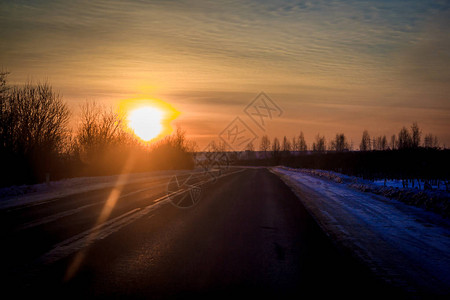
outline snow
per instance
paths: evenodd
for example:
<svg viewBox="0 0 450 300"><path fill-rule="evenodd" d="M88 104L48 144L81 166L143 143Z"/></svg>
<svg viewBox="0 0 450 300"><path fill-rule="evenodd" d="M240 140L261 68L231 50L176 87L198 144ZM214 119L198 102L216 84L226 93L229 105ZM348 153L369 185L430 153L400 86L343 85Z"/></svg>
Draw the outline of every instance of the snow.
<svg viewBox="0 0 450 300"><path fill-rule="evenodd" d="M376 180L372 183L378 186L384 186L398 188L403 188L403 184L401 180L386 180L386 182L383 180ZM408 187L410 187L417 190L424 190L424 187L425 183L422 179L420 182L420 186L417 181L418 180L414 180L414 187L413 187L411 182L408 183ZM433 190L440 190L445 191L446 189L446 185L444 182L440 182L439 186L436 184L432 184L431 186Z"/></svg>
<svg viewBox="0 0 450 300"><path fill-rule="evenodd" d="M291 169L283 167L272 168L272 172L278 175L289 185L327 234L338 244L351 251L355 256L366 264L380 277L398 287L415 294L431 294L446 295L450 294L450 220L445 218L438 214L392 199L358 189L355 183L359 179L337 173L317 170Z"/></svg>
<svg viewBox="0 0 450 300"><path fill-rule="evenodd" d="M15 186L0 188L0 209L10 208L15 206L26 205L31 205L75 194L111 187L119 183L126 184L137 183L146 181L172 177L175 174L179 174L183 172L192 172L192 170L172 170L168 171L156 171L141 173L137 173L122 175L103 176L91 177L82 177L59 180L50 182L49 184L45 183L30 185Z"/></svg>
<svg viewBox="0 0 450 300"><path fill-rule="evenodd" d="M402 201L407 204L418 206L438 213L445 217L450 217L450 193L442 189L445 184L441 184L439 189L435 188L431 190L421 190L417 188L417 183L413 189L410 183L408 188L403 188L403 185L397 186L398 181L387 181L386 186L380 182L368 180L358 177L350 176L331 171L310 169L300 169L301 172L307 174L322 178L328 179L340 183L344 183L353 188L359 189L364 192L369 192L389 198ZM286 170L299 171L299 169L293 169L285 168Z"/></svg>

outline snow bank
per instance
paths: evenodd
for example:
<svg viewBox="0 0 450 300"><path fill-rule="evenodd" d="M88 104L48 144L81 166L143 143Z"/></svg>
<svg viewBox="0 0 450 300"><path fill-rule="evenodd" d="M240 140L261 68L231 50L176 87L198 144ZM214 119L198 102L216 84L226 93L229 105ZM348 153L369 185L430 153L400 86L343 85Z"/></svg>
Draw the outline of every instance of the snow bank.
<svg viewBox="0 0 450 300"><path fill-rule="evenodd" d="M301 170L278 167L271 171L280 176L292 189L319 224L337 244L342 246L370 267L379 276L392 284L416 295L450 295L450 221L435 213L378 195L350 187L346 182L355 183L358 179L336 173L317 170Z"/></svg>
<svg viewBox="0 0 450 300"><path fill-rule="evenodd" d="M357 189L364 192L368 192L401 201L407 204L417 206L440 214L445 217L450 217L450 192L443 190L421 190L414 188L404 188L396 186L386 186L382 185L378 182L374 182L357 177L346 175L331 171L308 169L296 169L284 167L282 168L295 172L301 172L310 175L331 180L335 182L345 184L350 187Z"/></svg>
<svg viewBox="0 0 450 300"><path fill-rule="evenodd" d="M391 187L404 188L402 180L395 179L393 180L377 180L373 181L373 183L379 186L386 186ZM431 189L435 190L439 190L446 191L447 189L447 184L449 184L444 181L440 181L442 180L436 181L433 180L429 181ZM418 190L424 190L425 188L425 181L421 179L418 183L416 179L405 183L412 186L409 187Z"/></svg>

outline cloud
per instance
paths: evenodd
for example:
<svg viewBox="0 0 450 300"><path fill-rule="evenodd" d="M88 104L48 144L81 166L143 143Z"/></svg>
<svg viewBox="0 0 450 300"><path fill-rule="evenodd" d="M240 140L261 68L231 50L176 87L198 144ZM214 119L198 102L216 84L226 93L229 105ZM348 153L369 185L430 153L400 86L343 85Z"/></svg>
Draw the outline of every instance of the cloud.
<svg viewBox="0 0 450 300"><path fill-rule="evenodd" d="M12 72L11 79L23 82L28 75L46 78L69 99L97 97L114 99L136 95L148 90L169 97L187 110L191 109L204 113L219 108L226 114L233 115L238 109L241 99L252 99L250 95L263 91L297 97L297 104L324 104L360 105L369 113L371 104L381 108L397 107L448 108L449 55L448 16L449 4L444 1L168 1L112 1L14 1L0 3L0 62ZM334 122L345 122L346 111L340 111ZM333 111L335 107L327 106L322 109ZM315 110L311 109L312 118L316 117ZM332 128L332 121L323 122Z"/></svg>
<svg viewBox="0 0 450 300"><path fill-rule="evenodd" d="M447 85L450 80L450 49L450 36L447 34L450 27L450 10L443 12L438 12L429 17L424 23L423 28L417 36L404 51L403 55L400 55L401 63L401 70L406 77L414 79L420 82L425 82L442 83Z"/></svg>

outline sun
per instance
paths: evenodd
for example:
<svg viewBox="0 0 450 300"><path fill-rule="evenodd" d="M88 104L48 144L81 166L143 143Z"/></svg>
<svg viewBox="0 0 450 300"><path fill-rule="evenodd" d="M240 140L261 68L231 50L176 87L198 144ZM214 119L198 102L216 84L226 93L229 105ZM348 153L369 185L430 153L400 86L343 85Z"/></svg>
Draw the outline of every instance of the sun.
<svg viewBox="0 0 450 300"><path fill-rule="evenodd" d="M145 142L153 142L166 136L172 133L173 129L171 123L179 114L179 112L169 104L163 101L154 99L129 99L127 100L123 100L119 107L119 111L125 114L128 129L138 137Z"/></svg>
<svg viewBox="0 0 450 300"><path fill-rule="evenodd" d="M149 141L157 137L161 132L163 128L162 122L164 117L164 113L159 109L154 107L146 106L139 108L135 109L129 112L128 117L128 125L134 132L138 137L145 141Z"/></svg>

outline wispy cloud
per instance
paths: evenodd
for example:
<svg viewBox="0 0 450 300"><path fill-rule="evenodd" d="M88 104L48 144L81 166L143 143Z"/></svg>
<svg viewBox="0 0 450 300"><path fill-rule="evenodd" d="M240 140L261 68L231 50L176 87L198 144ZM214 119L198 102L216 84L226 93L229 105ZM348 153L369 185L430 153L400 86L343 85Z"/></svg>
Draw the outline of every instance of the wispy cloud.
<svg viewBox="0 0 450 300"><path fill-rule="evenodd" d="M99 96L115 98L144 93L149 86L160 94L177 94L176 101L181 101L180 93L198 107L236 106L229 96L231 92L253 93L270 88L270 92L296 95L309 102L350 104L375 102L379 106L421 106L448 110L450 37L448 36L450 3L445 1L210 1L6 1L0 2L0 62L13 72L11 78L20 81L27 75L46 77L71 98ZM420 103L422 95L427 95L427 103Z"/></svg>

